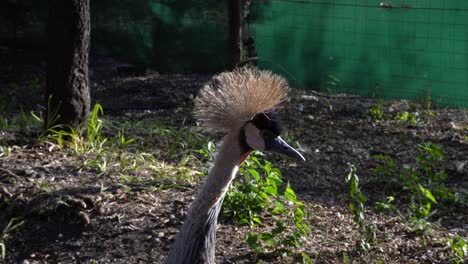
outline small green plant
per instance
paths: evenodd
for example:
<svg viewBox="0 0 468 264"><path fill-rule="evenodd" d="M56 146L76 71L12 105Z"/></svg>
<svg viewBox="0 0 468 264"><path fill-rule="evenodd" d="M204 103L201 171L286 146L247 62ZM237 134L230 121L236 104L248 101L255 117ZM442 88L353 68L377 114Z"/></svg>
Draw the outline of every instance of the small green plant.
<svg viewBox="0 0 468 264"><path fill-rule="evenodd" d="M41 113L37 114L33 111L31 111L31 115L35 121L39 124L42 129L42 131L38 139L40 141L46 138L50 135L59 130L61 126L60 125L56 125L56 123L60 117L59 112L60 104L56 109L52 109L51 103L52 95L50 95L48 99L48 104L46 116L44 117L40 114Z"/></svg>
<svg viewBox="0 0 468 264"><path fill-rule="evenodd" d="M204 147L198 150L198 153L209 160L215 159L214 158L214 156L216 152L216 148L217 150L215 143L211 141L209 141Z"/></svg>
<svg viewBox="0 0 468 264"><path fill-rule="evenodd" d="M305 264L313 264L315 263L310 256L306 253L305 252L301 252L300 258L302 259L302 263Z"/></svg>
<svg viewBox="0 0 468 264"><path fill-rule="evenodd" d="M409 165L400 165L391 157L387 155L377 155L373 157L379 160L382 164L373 169L373 172L396 183L401 185L408 195L405 198L409 201L409 205L407 209L407 216L413 225L413 231L418 234L425 235L431 226L427 221L433 213L433 207L439 205L439 201L454 200L454 194L449 191L444 185L447 175L442 165L444 158L443 151L439 145L430 143L424 143L419 146L420 150L416 158L415 164ZM382 209L389 209L394 211L398 211L390 202L377 204Z"/></svg>
<svg viewBox="0 0 468 264"><path fill-rule="evenodd" d="M11 233L16 230L20 227L26 222L18 218L12 218L4 228L1 234L0 235L0 244L1 258L5 260L7 250L6 249L6 241Z"/></svg>
<svg viewBox="0 0 468 264"><path fill-rule="evenodd" d="M429 110L434 107L434 105L432 95L432 91L429 89L427 89L423 95L421 97L421 104L424 110Z"/></svg>
<svg viewBox="0 0 468 264"><path fill-rule="evenodd" d="M134 143L135 139L132 138L128 139L125 136L122 132L119 132L119 135L117 139L118 145L118 146L120 149L124 149L128 148Z"/></svg>
<svg viewBox="0 0 468 264"><path fill-rule="evenodd" d="M304 204L298 200L296 194L288 183L282 195L279 189L282 183L282 177L281 172L268 161L260 162L255 154L248 159L240 169L240 175L243 176L240 182L235 183L231 189L227 194L223 206L223 218L230 218L240 224L246 224L254 227L263 224L264 220L262 218L265 213L270 214L275 222L275 226L271 231L258 234L254 232L250 232L247 237L247 242L251 248L258 252L277 255L290 254L293 248L298 248L302 243L302 239L310 232L310 228L306 222L306 213L304 209ZM264 178L260 177L263 173Z"/></svg>
<svg viewBox="0 0 468 264"><path fill-rule="evenodd" d="M331 94L335 94L338 92L338 88L340 84L340 79L335 76L332 74L328 74L327 76L328 78L326 82L326 88L327 92Z"/></svg>
<svg viewBox="0 0 468 264"><path fill-rule="evenodd" d="M39 180L35 182L35 185L40 191L44 193L48 193L52 191L51 190L50 182L49 182L45 180Z"/></svg>
<svg viewBox="0 0 468 264"><path fill-rule="evenodd" d="M89 117L87 121L86 122L86 136L88 141L93 142L99 142L103 140L102 130L103 128L103 121L99 117L104 114L103 108L100 104L96 104L91 112Z"/></svg>
<svg viewBox="0 0 468 264"><path fill-rule="evenodd" d="M456 264L460 264L467 260L468 256L468 244L467 240L459 236L453 239L447 238L444 240L448 247L448 248L445 253L446 261L447 259L449 263Z"/></svg>
<svg viewBox="0 0 468 264"><path fill-rule="evenodd" d="M379 102L379 104L371 107L370 112L371 117L377 122L379 122L383 120L384 113L383 104L384 106L384 101L381 99Z"/></svg>
<svg viewBox="0 0 468 264"><path fill-rule="evenodd" d="M396 212L398 211L394 203L395 199L395 197L393 196L388 196L384 201L378 202L376 203L375 210L379 212L388 213Z"/></svg>
<svg viewBox="0 0 468 264"><path fill-rule="evenodd" d="M13 149L11 148L13 147L7 146L0 146L0 158L4 157L8 157L11 153Z"/></svg>
<svg viewBox="0 0 468 264"><path fill-rule="evenodd" d="M9 127L9 122L8 118L4 116L0 116L0 129L5 130L7 130Z"/></svg>
<svg viewBox="0 0 468 264"><path fill-rule="evenodd" d="M405 112L399 113L397 114L396 118L398 121L406 123L413 126L417 124L418 120L417 116L415 113L411 113L406 111Z"/></svg>
<svg viewBox="0 0 468 264"><path fill-rule="evenodd" d="M365 208L364 206L367 201L367 199L362 193L359 187L359 178L356 173L356 168L354 165L350 165L350 170L346 178L350 200L349 207L350 212L353 214L353 219L357 225L358 230L360 235L360 239L356 241L356 249L360 252L367 254L376 240L376 227L368 222L365 215Z"/></svg>
<svg viewBox="0 0 468 264"><path fill-rule="evenodd" d="M21 131L27 131L30 129L30 125L33 123L30 116L25 112L23 107L21 105L20 110L20 114L15 116L13 119L12 123L16 125L20 130Z"/></svg>

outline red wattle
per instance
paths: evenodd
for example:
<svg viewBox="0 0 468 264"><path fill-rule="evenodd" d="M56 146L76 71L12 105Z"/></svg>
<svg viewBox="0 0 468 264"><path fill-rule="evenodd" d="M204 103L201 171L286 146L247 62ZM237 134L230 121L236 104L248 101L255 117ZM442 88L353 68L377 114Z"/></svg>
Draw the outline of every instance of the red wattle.
<svg viewBox="0 0 468 264"><path fill-rule="evenodd" d="M248 151L242 155L238 163L238 166L240 166L245 160L249 155L251 152L252 151Z"/></svg>

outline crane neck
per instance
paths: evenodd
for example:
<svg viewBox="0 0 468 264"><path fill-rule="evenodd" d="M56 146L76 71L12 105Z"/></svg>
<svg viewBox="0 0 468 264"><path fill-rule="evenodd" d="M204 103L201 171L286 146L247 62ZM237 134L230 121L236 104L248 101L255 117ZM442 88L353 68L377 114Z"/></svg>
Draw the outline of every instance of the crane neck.
<svg viewBox="0 0 468 264"><path fill-rule="evenodd" d="M239 144L238 135L234 133L229 133L224 138L221 146L216 158L213 168L212 168L204 185L198 195L196 200L211 201L208 205L213 206L222 198L223 198L231 182L235 177L240 166L250 153L250 151L244 152Z"/></svg>
<svg viewBox="0 0 468 264"><path fill-rule="evenodd" d="M224 138L221 146L216 158L215 163L197 197L192 203L190 207L185 221L180 230L175 242L165 262L170 264L174 263L215 263L215 249L217 220L224 197L228 189L230 184L235 177L240 165L247 157L250 151L243 151L239 139L238 133L229 133Z"/></svg>

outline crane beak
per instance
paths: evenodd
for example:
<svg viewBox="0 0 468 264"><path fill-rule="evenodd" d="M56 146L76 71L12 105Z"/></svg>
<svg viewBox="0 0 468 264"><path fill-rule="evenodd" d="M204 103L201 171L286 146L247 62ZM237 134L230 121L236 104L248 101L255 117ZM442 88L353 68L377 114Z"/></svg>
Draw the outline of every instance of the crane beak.
<svg viewBox="0 0 468 264"><path fill-rule="evenodd" d="M295 149L289 145L279 136L278 136L273 139L266 142L265 141L266 146L265 150L268 151L274 152L288 156L296 159L299 160L305 161L305 159L302 154L301 154Z"/></svg>

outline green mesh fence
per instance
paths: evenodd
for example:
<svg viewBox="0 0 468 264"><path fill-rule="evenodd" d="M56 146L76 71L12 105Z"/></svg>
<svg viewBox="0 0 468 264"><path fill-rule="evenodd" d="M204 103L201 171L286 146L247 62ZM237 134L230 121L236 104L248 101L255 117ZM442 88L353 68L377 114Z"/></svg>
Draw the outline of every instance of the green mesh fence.
<svg viewBox="0 0 468 264"><path fill-rule="evenodd" d="M91 53L103 56L109 56L121 61L131 63L149 66L161 72L176 72L180 73L220 71L225 68L227 48L227 16L226 5L223 1L209 0L196 0L188 2L183 0L99 0L91 2L91 18L92 28ZM0 10L0 43L12 43L18 46L46 47L47 0L7 0L6 4Z"/></svg>
<svg viewBox="0 0 468 264"><path fill-rule="evenodd" d="M92 1L93 42L94 50L100 55L106 54L129 61L150 66L161 72L210 72L222 70L225 66L227 47L227 16L224 3L220 1L204 1L162 0L158 1L150 0L123 0L119 1L111 0Z"/></svg>
<svg viewBox="0 0 468 264"><path fill-rule="evenodd" d="M272 69L288 77L294 85L302 88L333 92L348 93L387 98L405 98L418 100L431 98L436 104L468 107L468 0L448 0L428 1L424 0L390 1L350 0L317 1L307 0L270 0L253 2L250 28L253 33L258 53L260 66Z"/></svg>
<svg viewBox="0 0 468 264"><path fill-rule="evenodd" d="M409 0L387 1L361 0L263 0L252 2L248 23L253 36L261 67L268 68L287 76L293 85L302 88L386 98L405 98L418 100L431 98L436 104L468 107L468 0ZM150 66L161 72L216 72L225 69L228 44L226 1L212 0L100 0L91 2L92 30L92 53L112 57L121 61ZM31 46L46 46L45 27L47 15L47 0L7 0L0 10L0 43L13 40Z"/></svg>

